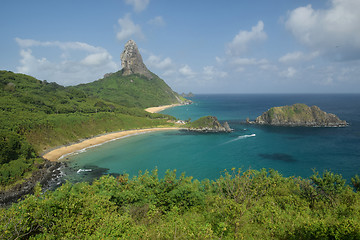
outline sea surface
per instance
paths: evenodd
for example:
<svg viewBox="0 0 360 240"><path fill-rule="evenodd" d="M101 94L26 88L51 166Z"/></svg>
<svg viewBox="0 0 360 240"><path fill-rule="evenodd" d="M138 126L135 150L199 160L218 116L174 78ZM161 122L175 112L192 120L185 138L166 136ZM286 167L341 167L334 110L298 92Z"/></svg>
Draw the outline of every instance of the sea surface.
<svg viewBox="0 0 360 240"><path fill-rule="evenodd" d="M158 169L161 178L167 169L176 169L179 174L184 172L188 175L200 180L207 178L213 180L217 179L225 169L240 168L244 170L253 169L271 168L277 170L284 176L300 176L305 178L311 176L314 170L321 172L326 169L342 175L349 183L351 178L356 174L360 174L360 94L235 94L233 95L197 95L191 99L193 104L171 108L161 112L185 120L195 120L202 116L212 115L217 117L221 122L227 121L235 131L229 134L202 134L183 131L173 131L155 132L133 136L110 142L69 157L68 167L65 172L67 180L74 182L81 181L89 181L104 174L112 174L116 175L126 173L132 176L137 175L139 171ZM336 114L349 123L349 127L333 128L277 127L248 125L244 123L247 117L252 120L274 106L291 105L295 103L304 103L308 105L317 105L324 111Z"/></svg>

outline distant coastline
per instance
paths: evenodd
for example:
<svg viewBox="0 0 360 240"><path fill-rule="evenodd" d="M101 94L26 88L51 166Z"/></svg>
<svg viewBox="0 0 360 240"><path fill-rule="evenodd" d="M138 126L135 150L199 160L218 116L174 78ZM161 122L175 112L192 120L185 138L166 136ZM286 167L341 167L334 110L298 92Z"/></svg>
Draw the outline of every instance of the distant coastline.
<svg viewBox="0 0 360 240"><path fill-rule="evenodd" d="M77 143L72 144L68 146L63 146L50 151L42 155L42 157L48 160L53 161L57 161L61 158L71 154L78 151L88 148L97 146L110 141L126 137L144 133L159 131L178 130L182 128L172 127L167 127L165 128L151 128L145 129L129 130L111 133L84 140L84 141Z"/></svg>

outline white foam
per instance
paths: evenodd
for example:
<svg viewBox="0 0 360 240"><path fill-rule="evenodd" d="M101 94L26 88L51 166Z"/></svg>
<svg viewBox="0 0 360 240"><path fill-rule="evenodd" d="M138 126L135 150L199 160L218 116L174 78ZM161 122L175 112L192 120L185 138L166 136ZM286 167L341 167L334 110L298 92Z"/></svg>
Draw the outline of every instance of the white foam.
<svg viewBox="0 0 360 240"><path fill-rule="evenodd" d="M236 141L247 138L254 137L257 135L255 134L251 134L249 135L245 135L239 136L236 138L226 142L223 144L226 144Z"/></svg>
<svg viewBox="0 0 360 240"><path fill-rule="evenodd" d="M93 170L91 169L79 169L77 172L78 174L82 172L89 172Z"/></svg>

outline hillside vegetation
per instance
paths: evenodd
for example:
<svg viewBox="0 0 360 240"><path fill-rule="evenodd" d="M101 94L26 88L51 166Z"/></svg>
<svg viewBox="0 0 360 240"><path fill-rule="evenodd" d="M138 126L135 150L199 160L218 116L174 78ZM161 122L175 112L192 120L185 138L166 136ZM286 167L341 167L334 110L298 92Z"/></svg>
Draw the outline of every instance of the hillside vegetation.
<svg viewBox="0 0 360 240"><path fill-rule="evenodd" d="M87 95L84 91L75 87L64 87L55 83L50 83L38 80L30 76L0 70L0 187L13 183L22 178L33 170L35 162L40 164L43 160L37 157L41 153L49 148L73 142L107 132L139 128L145 128L165 125L169 125L168 120L174 118L166 115L149 113L139 108L132 108L92 96Z"/></svg>
<svg viewBox="0 0 360 240"><path fill-rule="evenodd" d="M111 102L130 107L135 107L144 108L164 105L168 105L185 101L185 99L178 94L172 91L172 90L164 81L154 74L150 73L154 76L150 79L144 76L137 74L123 76L122 71L121 70L115 73L108 74L102 79L89 83L79 85L75 88L83 91L88 95L103 99Z"/></svg>
<svg viewBox="0 0 360 240"><path fill-rule="evenodd" d="M321 175L316 172L310 179L288 178L282 177L277 171L264 169L260 171L250 170L244 172L232 169L224 172L223 176L215 181L204 180L200 182L184 175L176 176L176 171L168 171L163 179L159 179L155 169L152 173L144 172L130 180L126 174L118 177L104 176L92 183L65 184L53 192L41 193L39 186L34 194L7 209L0 209L0 238L7 239L165 239L334 239L360 239L360 196L347 185L341 176L326 171ZM358 178L353 180L358 191L360 182Z"/></svg>
<svg viewBox="0 0 360 240"><path fill-rule="evenodd" d="M263 124L279 126L295 126L318 127L337 127L346 126L347 122L339 119L336 115L322 111L319 107L315 106L310 107L304 104L296 104L289 106L273 107L264 113L255 120L255 123L259 124Z"/></svg>

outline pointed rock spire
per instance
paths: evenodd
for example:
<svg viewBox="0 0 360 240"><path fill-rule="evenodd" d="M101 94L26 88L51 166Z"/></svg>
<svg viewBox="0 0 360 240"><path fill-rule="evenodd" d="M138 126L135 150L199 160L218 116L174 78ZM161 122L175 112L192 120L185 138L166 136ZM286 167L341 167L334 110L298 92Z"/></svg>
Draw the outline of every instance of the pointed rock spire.
<svg viewBox="0 0 360 240"><path fill-rule="evenodd" d="M142 57L135 42L136 41L130 40L125 44L125 48L120 57L121 58L121 62L123 69L122 68L123 74L124 76L134 74L139 74L144 76L150 79L153 77L152 73L149 71L143 62Z"/></svg>

